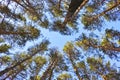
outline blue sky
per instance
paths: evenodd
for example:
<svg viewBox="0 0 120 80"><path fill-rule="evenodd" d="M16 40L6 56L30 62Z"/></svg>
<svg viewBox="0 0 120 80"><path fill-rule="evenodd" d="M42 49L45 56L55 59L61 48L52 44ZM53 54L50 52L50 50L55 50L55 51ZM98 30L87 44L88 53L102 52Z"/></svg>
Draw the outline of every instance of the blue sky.
<svg viewBox="0 0 120 80"><path fill-rule="evenodd" d="M79 24L78 23L78 27L80 27L79 32L77 33L72 34L74 35L62 35L58 32L51 31L44 29L41 30L41 32L44 36L45 37L50 40L51 44L51 46L55 46L59 48L61 50L66 42L69 41L74 41L76 37L77 39L79 36L79 34L80 36L82 32L85 32L87 35L87 31L88 33L89 31L83 29L83 25ZM113 28L116 30L119 30L120 32L120 22L118 21L114 22L106 22L103 27L103 28L106 27L110 29ZM98 34L101 34L99 35L104 36L103 30L102 32L99 32L98 30L94 31Z"/></svg>

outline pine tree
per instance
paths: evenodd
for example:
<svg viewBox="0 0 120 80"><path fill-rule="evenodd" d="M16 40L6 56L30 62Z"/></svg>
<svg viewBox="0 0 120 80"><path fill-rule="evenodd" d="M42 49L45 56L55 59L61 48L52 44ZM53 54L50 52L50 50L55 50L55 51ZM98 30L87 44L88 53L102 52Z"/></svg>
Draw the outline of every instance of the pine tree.
<svg viewBox="0 0 120 80"><path fill-rule="evenodd" d="M120 80L120 74L118 62L119 62L120 50L120 30L119 25L116 25L117 23L119 24L120 19L119 14L120 16L120 0L62 0L6 0L0 0L0 80L24 80L22 79L29 80L86 80ZM72 41L69 40L64 46L62 51L54 45L56 47L52 47L52 41L50 42L44 30L48 30L49 34L53 31L59 34L65 38L60 40L64 40L71 35L73 37L75 33L80 34ZM62 41L58 40L60 41L60 46ZM55 37L57 36L51 35Z"/></svg>

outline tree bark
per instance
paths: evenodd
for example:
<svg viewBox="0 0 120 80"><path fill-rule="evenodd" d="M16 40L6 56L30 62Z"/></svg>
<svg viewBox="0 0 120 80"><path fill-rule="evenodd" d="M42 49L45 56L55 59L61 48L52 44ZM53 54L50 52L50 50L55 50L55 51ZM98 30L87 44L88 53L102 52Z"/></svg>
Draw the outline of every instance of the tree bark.
<svg viewBox="0 0 120 80"><path fill-rule="evenodd" d="M14 65L5 69L1 71L0 72L0 76L1 76L8 72L12 70L19 65L30 59L40 51L42 50L40 49L37 50L32 54L28 57L24 59L23 60L18 62Z"/></svg>

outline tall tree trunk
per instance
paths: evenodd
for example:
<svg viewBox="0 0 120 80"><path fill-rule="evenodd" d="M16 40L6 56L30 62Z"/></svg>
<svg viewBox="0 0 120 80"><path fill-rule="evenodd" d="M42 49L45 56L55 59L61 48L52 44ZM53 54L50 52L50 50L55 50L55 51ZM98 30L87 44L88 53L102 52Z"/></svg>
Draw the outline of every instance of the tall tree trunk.
<svg viewBox="0 0 120 80"><path fill-rule="evenodd" d="M79 80L83 80L80 75L78 69L74 63L74 62L71 56L69 57L72 64L73 69L74 67L74 72L75 72L77 77L78 77Z"/></svg>
<svg viewBox="0 0 120 80"><path fill-rule="evenodd" d="M45 80L48 76L50 80L52 79L50 78L52 74L52 72L56 65L58 61L58 59L57 59L53 61L46 70L43 74L43 75L40 80Z"/></svg>
<svg viewBox="0 0 120 80"><path fill-rule="evenodd" d="M1 76L8 72L12 70L19 65L30 59L40 51L42 50L40 49L38 50L37 50L32 54L28 57L24 59L23 60L18 62L14 65L5 69L1 71L0 72L0 76Z"/></svg>
<svg viewBox="0 0 120 80"><path fill-rule="evenodd" d="M89 0L83 0L82 4L81 1L77 1L81 3L77 6L76 5L75 10L72 10L73 9L75 8L73 8L71 8L75 6L75 1L73 0L71 1L74 2L72 5L72 3L70 4L69 9L67 13L65 19L62 24L62 27L65 27L67 23L67 22L72 21L73 21L75 17L78 13ZM70 7L71 9L72 9L71 10Z"/></svg>
<svg viewBox="0 0 120 80"><path fill-rule="evenodd" d="M120 2L116 3L118 4L115 4L111 7L100 13L90 18L92 20L98 19L99 17L104 15L108 12L117 7L120 5Z"/></svg>

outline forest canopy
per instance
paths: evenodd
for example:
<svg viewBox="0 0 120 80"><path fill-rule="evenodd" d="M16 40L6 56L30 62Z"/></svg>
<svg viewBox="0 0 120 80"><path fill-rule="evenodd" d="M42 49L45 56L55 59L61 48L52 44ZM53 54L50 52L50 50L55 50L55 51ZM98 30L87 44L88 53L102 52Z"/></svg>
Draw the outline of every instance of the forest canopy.
<svg viewBox="0 0 120 80"><path fill-rule="evenodd" d="M58 80L120 80L120 22L120 0L0 0L0 80ZM53 45L49 38L47 38L46 31L48 35L49 33L55 32L52 36L56 37L56 38L51 40L58 40L60 44ZM72 36L73 39L68 41L62 47L62 51L57 45L62 45L62 41L66 41L68 36ZM58 34L64 37L60 40L56 39L60 36L54 35ZM79 35L75 38L74 38L75 33Z"/></svg>

